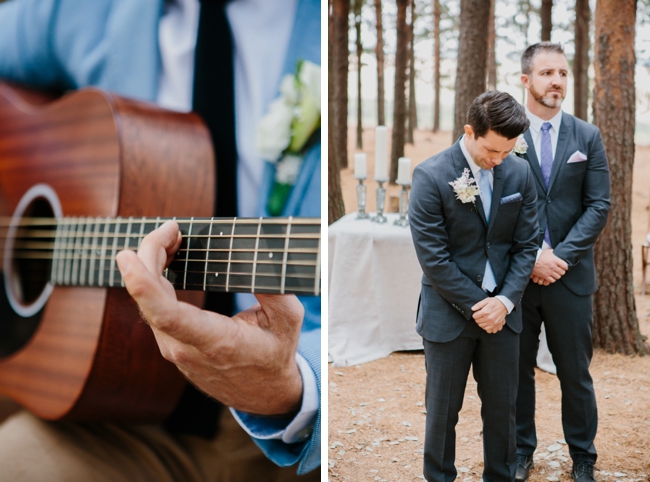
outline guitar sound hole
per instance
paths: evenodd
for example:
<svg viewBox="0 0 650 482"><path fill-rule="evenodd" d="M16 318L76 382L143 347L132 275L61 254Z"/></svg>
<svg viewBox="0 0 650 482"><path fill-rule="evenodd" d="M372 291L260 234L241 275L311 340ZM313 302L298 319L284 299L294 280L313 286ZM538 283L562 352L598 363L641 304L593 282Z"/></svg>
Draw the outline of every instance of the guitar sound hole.
<svg viewBox="0 0 650 482"><path fill-rule="evenodd" d="M21 349L30 339L37 329L41 320L45 304L53 287L48 282L50 278L55 230L55 210L60 217L60 206L54 192L47 186L37 185L26 193L16 209L12 223L5 241L6 249L2 255L4 259L3 273L0 273L0 358L5 357ZM52 223L29 223L30 219L52 218ZM18 218L21 222L17 225Z"/></svg>
<svg viewBox="0 0 650 482"><path fill-rule="evenodd" d="M52 264L51 256L54 239L55 225L26 225L15 239L13 266L13 288L19 302L24 305L30 305L36 301L43 291L50 277ZM40 198L35 200L27 209L22 219L27 220L31 218L53 218L53 212L47 200ZM45 233L51 233L50 237Z"/></svg>

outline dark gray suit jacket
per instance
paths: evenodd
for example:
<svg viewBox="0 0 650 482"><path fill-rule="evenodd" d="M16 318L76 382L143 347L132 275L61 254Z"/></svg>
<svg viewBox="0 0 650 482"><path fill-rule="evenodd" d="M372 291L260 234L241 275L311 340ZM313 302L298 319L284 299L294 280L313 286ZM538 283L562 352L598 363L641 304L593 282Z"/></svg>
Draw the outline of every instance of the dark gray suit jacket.
<svg viewBox="0 0 650 482"><path fill-rule="evenodd" d="M598 289L594 259L593 247L599 234L606 225L610 204L610 181L608 164L604 147L598 128L567 113L563 113L548 190L544 183L539 161L534 148L530 129L523 135L529 146L525 157L529 162L534 175L538 198L537 205L539 224L539 246L542 245L547 222L555 255L567 262L569 269L561 279L562 283L575 294L585 296L593 293ZM588 157L586 161L567 163L577 150Z"/></svg>
<svg viewBox="0 0 650 482"><path fill-rule="evenodd" d="M423 338L435 342L449 342L461 333L468 322L473 323L471 307L488 296L481 288L483 276L488 256L497 282L495 293L505 296L515 304L515 309L506 318L507 325L517 334L522 330L520 302L535 262L538 234L535 182L526 160L510 155L494 170L493 192L489 226L487 225L480 197L476 196L476 205L459 201L449 183L462 176L464 168L470 168L457 141L453 146L418 165L414 171L409 211L409 219L416 252L423 271L422 286L416 329Z"/></svg>

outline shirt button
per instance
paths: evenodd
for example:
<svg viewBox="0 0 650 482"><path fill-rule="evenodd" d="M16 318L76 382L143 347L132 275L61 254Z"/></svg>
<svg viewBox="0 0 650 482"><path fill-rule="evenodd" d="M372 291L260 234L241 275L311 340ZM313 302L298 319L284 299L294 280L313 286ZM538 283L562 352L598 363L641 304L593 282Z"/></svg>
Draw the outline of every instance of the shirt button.
<svg viewBox="0 0 650 482"><path fill-rule="evenodd" d="M312 428L311 427L307 427L300 431L298 434L299 439L304 441L310 438L313 432Z"/></svg>

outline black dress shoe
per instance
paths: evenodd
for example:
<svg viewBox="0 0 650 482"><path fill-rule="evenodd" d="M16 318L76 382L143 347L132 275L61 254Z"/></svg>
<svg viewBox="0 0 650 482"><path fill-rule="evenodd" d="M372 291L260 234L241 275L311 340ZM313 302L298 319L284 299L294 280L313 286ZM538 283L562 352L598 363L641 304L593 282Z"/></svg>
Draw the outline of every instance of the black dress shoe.
<svg viewBox="0 0 650 482"><path fill-rule="evenodd" d="M594 471L594 464L589 461L583 461L576 464L574 463L571 476L577 482L595 482Z"/></svg>
<svg viewBox="0 0 650 482"><path fill-rule="evenodd" d="M527 456L517 454L517 464L515 478L515 482L524 482L529 478L530 471L533 467L533 455Z"/></svg>

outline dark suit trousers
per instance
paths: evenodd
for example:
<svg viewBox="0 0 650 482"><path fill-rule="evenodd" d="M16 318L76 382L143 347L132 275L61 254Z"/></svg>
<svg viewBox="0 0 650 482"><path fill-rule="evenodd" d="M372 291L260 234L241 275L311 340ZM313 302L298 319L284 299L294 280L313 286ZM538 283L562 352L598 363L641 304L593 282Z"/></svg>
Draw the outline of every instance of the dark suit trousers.
<svg viewBox="0 0 650 482"><path fill-rule="evenodd" d="M426 395L426 426L424 450L424 475L427 481L453 481L457 474L454 464L456 435L455 428L463 402L466 384L471 364L482 403L484 458L484 468L483 480L513 482L516 466L516 426L515 413L518 373L519 336L506 327L496 334L487 334L471 319L459 337L447 343L437 343L424 340L425 359L427 372Z"/></svg>
<svg viewBox="0 0 650 482"><path fill-rule="evenodd" d="M593 319L592 296L577 296L559 281L545 287L530 282L523 297L523 329L520 340L521 350L519 373L519 391L517 401L517 452L523 455L532 455L537 445L535 423L535 382L534 378L541 323L544 322L549 350L556 366L562 393L561 411L564 435L574 462L585 460L596 462L596 450L593 442L597 432L597 410L593 382L589 372L593 351L592 333L593 329Z"/></svg>

